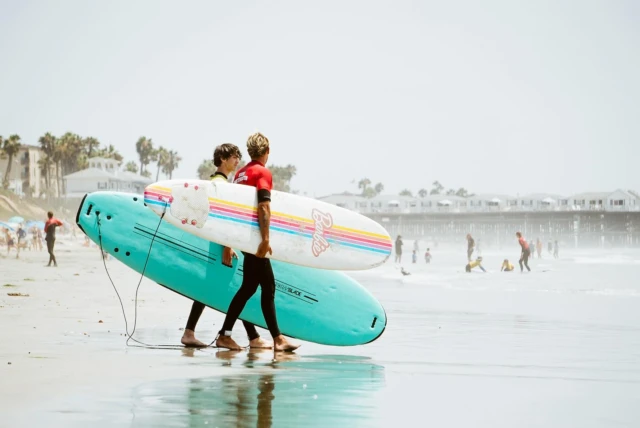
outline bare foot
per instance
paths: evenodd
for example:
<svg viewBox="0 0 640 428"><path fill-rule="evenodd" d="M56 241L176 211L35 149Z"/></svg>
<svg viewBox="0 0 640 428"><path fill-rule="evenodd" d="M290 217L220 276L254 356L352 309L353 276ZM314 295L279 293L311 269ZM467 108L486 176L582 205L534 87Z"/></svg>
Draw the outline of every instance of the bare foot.
<svg viewBox="0 0 640 428"><path fill-rule="evenodd" d="M295 350L301 346L299 345L293 344L288 341L283 335L280 335L275 338L274 339L275 348L273 349L276 351L287 352L291 352Z"/></svg>
<svg viewBox="0 0 640 428"><path fill-rule="evenodd" d="M195 336L194 331L189 329L185 329L185 331L182 337L181 342L184 346L189 347L206 347L208 346L204 343L196 339Z"/></svg>
<svg viewBox="0 0 640 428"><path fill-rule="evenodd" d="M271 349L273 348L273 344L269 342L266 341L260 337L253 339L249 342L250 349Z"/></svg>
<svg viewBox="0 0 640 428"><path fill-rule="evenodd" d="M230 336L219 336L219 337L216 342L216 346L220 348L223 348L231 350L242 350L243 348L238 345Z"/></svg>

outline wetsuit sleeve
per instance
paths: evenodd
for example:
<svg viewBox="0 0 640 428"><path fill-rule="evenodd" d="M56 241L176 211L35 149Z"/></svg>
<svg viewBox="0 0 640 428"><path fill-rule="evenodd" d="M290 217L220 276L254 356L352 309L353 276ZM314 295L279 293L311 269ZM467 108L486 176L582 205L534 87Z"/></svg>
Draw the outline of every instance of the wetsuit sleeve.
<svg viewBox="0 0 640 428"><path fill-rule="evenodd" d="M258 196L258 202L265 202L271 200L272 180L272 175L270 171L266 168L261 171L260 175L257 180L256 185Z"/></svg>

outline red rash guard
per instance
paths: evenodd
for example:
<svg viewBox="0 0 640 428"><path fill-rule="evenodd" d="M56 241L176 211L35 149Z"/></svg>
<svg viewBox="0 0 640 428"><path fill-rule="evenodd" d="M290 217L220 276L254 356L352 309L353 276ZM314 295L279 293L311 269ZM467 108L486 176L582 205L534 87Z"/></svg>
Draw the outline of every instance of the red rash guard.
<svg viewBox="0 0 640 428"><path fill-rule="evenodd" d="M256 188L258 192L258 202L270 201L270 193L272 189L272 173L261 163L254 160L246 165L237 172L234 179L234 183L252 186Z"/></svg>
<svg viewBox="0 0 640 428"><path fill-rule="evenodd" d="M523 251L529 248L529 246L527 242L524 237L520 237L518 241Z"/></svg>

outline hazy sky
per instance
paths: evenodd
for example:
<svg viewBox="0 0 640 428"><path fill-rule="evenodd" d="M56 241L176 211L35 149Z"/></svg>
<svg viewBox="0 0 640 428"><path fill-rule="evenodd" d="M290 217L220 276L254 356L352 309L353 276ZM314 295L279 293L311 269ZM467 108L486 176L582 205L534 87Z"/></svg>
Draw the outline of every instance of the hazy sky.
<svg viewBox="0 0 640 428"><path fill-rule="evenodd" d="M28 1L0 0L0 135L19 133L25 143L34 144L47 131L60 135L68 130L115 146L129 160L137 160L135 141L142 135L181 154L183 162L173 177L195 176L198 164L220 143L233 142L245 150L246 136L259 130L272 140L271 164L295 164L299 170L291 186L317 196L357 188L351 181L366 177L385 185L385 194L430 187L437 178L447 187L464 187L477 193L510 193L547 192L569 194L587 190L640 189L640 1L516 1L272 1L221 2L205 1Z"/></svg>

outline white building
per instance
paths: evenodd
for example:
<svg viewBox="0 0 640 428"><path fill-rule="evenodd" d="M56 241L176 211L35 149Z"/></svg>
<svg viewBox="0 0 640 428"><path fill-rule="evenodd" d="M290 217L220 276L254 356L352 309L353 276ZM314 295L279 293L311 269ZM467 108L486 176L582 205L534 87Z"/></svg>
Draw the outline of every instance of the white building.
<svg viewBox="0 0 640 428"><path fill-rule="evenodd" d="M606 199L605 211L640 211L640 196L631 192L626 191L619 189L608 195Z"/></svg>
<svg viewBox="0 0 640 428"><path fill-rule="evenodd" d="M8 189L20 196L26 196L37 197L44 196L47 192L46 181L43 168L40 164L45 156L41 148L38 146L24 144L21 145L18 153L13 157L11 167L8 178L9 184ZM52 164L49 168L49 194L52 196L57 196L58 183L56 179L56 167ZM4 159L0 158L0 182L4 179L8 168L9 157L5 155Z"/></svg>
<svg viewBox="0 0 640 428"><path fill-rule="evenodd" d="M127 192L142 194L146 186L154 182L153 180L130 172L119 170L119 162L113 159L99 158L91 158L88 160L89 168L64 176L66 193L65 198L81 198L87 193L104 190Z"/></svg>
<svg viewBox="0 0 640 428"><path fill-rule="evenodd" d="M549 193L538 193L521 196L513 196L497 194L484 194L467 197L461 197L454 195L428 195L422 198L416 197L393 195L379 195L371 198L367 198L347 192L318 198L323 201L365 214L372 213L437 213L441 212L462 213L485 212L510 212L571 211L590 210L613 211L640 211L640 195L629 191L617 190L613 192L602 192L582 193L568 197Z"/></svg>

